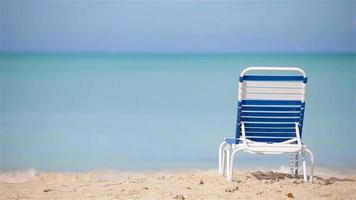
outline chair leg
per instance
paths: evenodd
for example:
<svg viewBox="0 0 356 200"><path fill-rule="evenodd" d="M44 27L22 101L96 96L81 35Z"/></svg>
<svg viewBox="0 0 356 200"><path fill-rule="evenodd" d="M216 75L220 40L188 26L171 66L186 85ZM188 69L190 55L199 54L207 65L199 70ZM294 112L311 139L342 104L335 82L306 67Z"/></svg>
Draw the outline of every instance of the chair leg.
<svg viewBox="0 0 356 200"><path fill-rule="evenodd" d="M291 175L292 175L296 177L298 176L298 153L290 153L290 171Z"/></svg>
<svg viewBox="0 0 356 200"><path fill-rule="evenodd" d="M294 157L293 153L290 153L289 156L289 160L290 174L293 175L294 173Z"/></svg>
<svg viewBox="0 0 356 200"><path fill-rule="evenodd" d="M228 180L232 178L229 177L231 176L230 173L231 175L230 171L231 171L230 167L231 163L230 165L231 161L231 152L232 148L229 146L230 147L226 148L226 177Z"/></svg>
<svg viewBox="0 0 356 200"><path fill-rule="evenodd" d="M226 169L226 146L223 150L222 155L221 166L222 170L220 174L220 175L224 176Z"/></svg>
<svg viewBox="0 0 356 200"><path fill-rule="evenodd" d="M302 162L303 168L303 172L304 182L307 182L307 178L306 165L305 155L304 150L301 151L302 155L302 160L303 164Z"/></svg>
<svg viewBox="0 0 356 200"><path fill-rule="evenodd" d="M299 163L299 152L298 152L294 154L294 176L297 177L298 177Z"/></svg>
<svg viewBox="0 0 356 200"><path fill-rule="evenodd" d="M305 147L304 149L306 153L307 152L309 154L311 162L310 175L309 179L310 183L312 183L314 171L314 158L313 154L310 149L309 149Z"/></svg>
<svg viewBox="0 0 356 200"><path fill-rule="evenodd" d="M237 152L241 150L243 150L243 148L239 147L240 148L232 149L229 151L228 152L229 157L228 162L229 163L228 166L227 180L230 181L232 181L233 177L233 171L234 157ZM233 150L232 152L230 151Z"/></svg>
<svg viewBox="0 0 356 200"><path fill-rule="evenodd" d="M223 175L222 176L224 175L225 167L226 154L224 148L225 150L225 146L228 144L225 142L224 142L220 144L219 149L219 175Z"/></svg>

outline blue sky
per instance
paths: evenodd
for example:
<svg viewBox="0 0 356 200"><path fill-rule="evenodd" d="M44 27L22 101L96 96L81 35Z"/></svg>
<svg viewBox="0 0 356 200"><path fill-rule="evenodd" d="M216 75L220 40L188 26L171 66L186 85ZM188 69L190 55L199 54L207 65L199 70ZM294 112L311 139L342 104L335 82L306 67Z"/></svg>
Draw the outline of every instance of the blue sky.
<svg viewBox="0 0 356 200"><path fill-rule="evenodd" d="M356 3L351 1L319 2L296 1L290 2L239 2L235 1L197 2L158 1L152 2L145 1L139 2L120 1L114 2L46 2L42 1L32 2L16 1L18 2L0 1L1 14L0 51L41 52L147 52L151 53L160 52L199 53L252 52L356 52L355 32L356 28L355 15Z"/></svg>

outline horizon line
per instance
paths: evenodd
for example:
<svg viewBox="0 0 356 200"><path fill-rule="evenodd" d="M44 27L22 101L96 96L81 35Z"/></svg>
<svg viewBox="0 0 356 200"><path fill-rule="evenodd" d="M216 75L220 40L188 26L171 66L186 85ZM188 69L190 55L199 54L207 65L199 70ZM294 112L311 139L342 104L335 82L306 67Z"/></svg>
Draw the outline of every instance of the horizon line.
<svg viewBox="0 0 356 200"><path fill-rule="evenodd" d="M264 55L262 54L271 55L310 55L356 55L356 51L333 52L331 51L322 52L308 51L297 51L293 52L289 51L285 52L279 51L272 52L256 51L252 52L246 51L242 52L238 51L234 52L185 52L181 51L173 52L174 51L163 52L133 51L0 51L0 55L7 54L13 55L17 54L28 55L37 55L41 54L54 55L58 54L59 55L78 55L83 54L94 55L92 54L103 55L248 55Z"/></svg>

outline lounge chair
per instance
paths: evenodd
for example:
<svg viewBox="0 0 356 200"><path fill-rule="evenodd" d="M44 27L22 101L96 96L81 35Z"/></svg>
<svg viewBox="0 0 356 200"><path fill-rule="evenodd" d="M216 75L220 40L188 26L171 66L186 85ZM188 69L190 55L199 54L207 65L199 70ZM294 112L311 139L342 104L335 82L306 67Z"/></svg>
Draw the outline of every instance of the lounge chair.
<svg viewBox="0 0 356 200"><path fill-rule="evenodd" d="M312 152L301 142L305 104L305 95L307 79L305 72L301 68L287 67L249 67L242 71L239 79L238 96L237 121L235 137L231 138L225 138L219 148L219 174L224 176L225 168L227 180L232 181L233 177L234 157L240 151L244 151L253 154L280 154L289 153L291 156L291 171L296 177L298 174L298 154L302 155L303 177L306 183L307 179L305 153L309 154L311 162L309 181L312 183L314 167L314 158ZM261 75L261 73L272 73L277 75ZM281 74L292 73L293 75L282 75ZM301 75L295 75L297 73Z"/></svg>

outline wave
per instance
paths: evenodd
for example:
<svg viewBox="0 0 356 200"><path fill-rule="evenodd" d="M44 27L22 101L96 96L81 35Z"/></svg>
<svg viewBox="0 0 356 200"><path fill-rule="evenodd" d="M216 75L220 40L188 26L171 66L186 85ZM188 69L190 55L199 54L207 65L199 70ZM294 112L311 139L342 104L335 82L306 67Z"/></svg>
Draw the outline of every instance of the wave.
<svg viewBox="0 0 356 200"><path fill-rule="evenodd" d="M38 175L38 171L34 169L30 169L26 170L20 170L4 171L0 171L0 182L13 183L22 183L26 182L30 179Z"/></svg>

